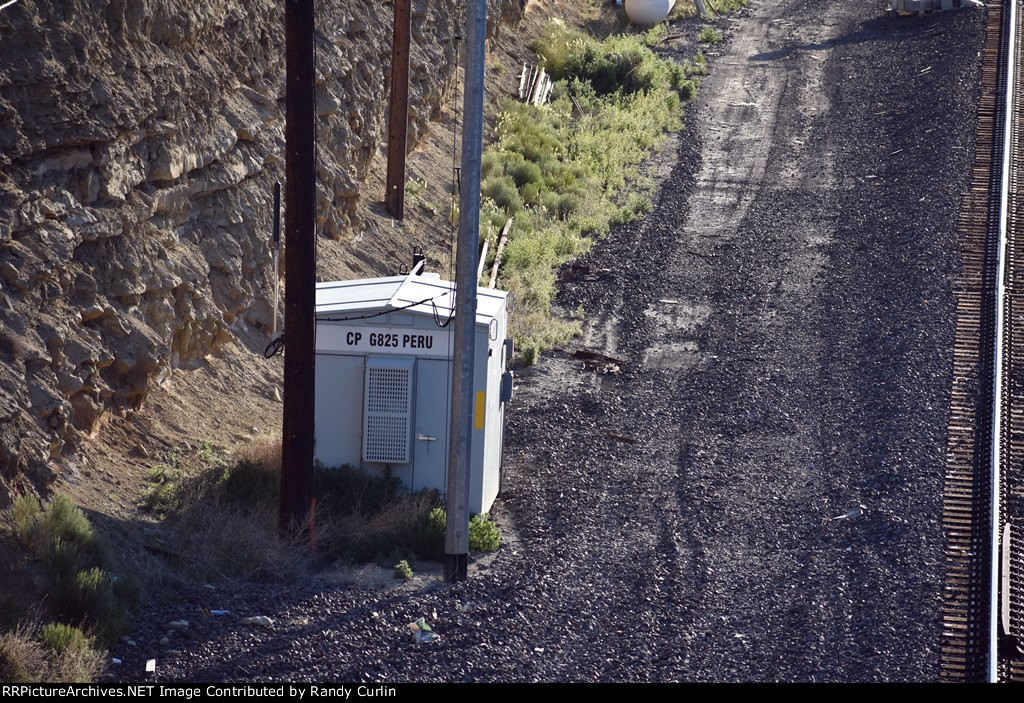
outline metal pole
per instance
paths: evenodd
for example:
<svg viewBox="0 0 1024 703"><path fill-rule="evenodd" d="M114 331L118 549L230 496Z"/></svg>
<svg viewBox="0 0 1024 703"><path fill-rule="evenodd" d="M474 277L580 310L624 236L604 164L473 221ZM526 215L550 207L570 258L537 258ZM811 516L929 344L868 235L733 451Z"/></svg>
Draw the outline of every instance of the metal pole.
<svg viewBox="0 0 1024 703"><path fill-rule="evenodd" d="M406 175L407 134L409 105L408 100L411 21L411 0L394 0L394 17L393 40L391 60L391 83L389 115L387 178L385 201L387 211L396 218L402 219L404 215L404 192Z"/></svg>
<svg viewBox="0 0 1024 703"><path fill-rule="evenodd" d="M445 556L445 579L450 582L466 580L468 573L468 514L472 432L474 428L474 388L475 324L477 301L476 261L479 236L479 216L484 84L484 69L486 10L486 0L468 0L466 8L467 42L463 120L459 231L457 259L452 404L447 491L447 518Z"/></svg>
<svg viewBox="0 0 1024 703"><path fill-rule="evenodd" d="M315 307L315 245L314 76L314 0L285 0L286 50L286 138L285 188L286 222L285 273L286 277L284 394L281 483L279 522L282 530L291 531L302 525L306 520L312 494L313 454Z"/></svg>
<svg viewBox="0 0 1024 703"><path fill-rule="evenodd" d="M707 15L703 2L703 0L694 0L694 3L697 14L700 18L705 18Z"/></svg>
<svg viewBox="0 0 1024 703"><path fill-rule="evenodd" d="M276 337L279 310L280 290L280 272L279 268L280 258L280 210L281 186L280 182L275 182L274 187L274 203L272 244L273 248L274 274L274 297L272 330L272 334Z"/></svg>

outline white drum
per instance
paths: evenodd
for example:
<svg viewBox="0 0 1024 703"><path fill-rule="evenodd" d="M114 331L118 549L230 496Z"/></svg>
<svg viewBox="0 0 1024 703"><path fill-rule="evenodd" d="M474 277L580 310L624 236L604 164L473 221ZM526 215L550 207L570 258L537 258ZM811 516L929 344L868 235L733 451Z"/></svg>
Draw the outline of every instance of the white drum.
<svg viewBox="0 0 1024 703"><path fill-rule="evenodd" d="M631 22L644 26L653 25L664 21L674 6L676 0L625 0L625 10Z"/></svg>

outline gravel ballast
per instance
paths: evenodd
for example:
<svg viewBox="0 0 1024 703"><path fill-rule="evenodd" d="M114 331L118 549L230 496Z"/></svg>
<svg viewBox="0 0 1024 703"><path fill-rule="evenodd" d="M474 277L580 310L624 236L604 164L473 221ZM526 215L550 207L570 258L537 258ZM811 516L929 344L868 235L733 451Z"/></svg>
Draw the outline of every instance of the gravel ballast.
<svg viewBox="0 0 1024 703"><path fill-rule="evenodd" d="M137 678L146 658L157 658L159 680L553 681L716 680L937 680L942 575L941 495L955 305L952 285L959 263L955 213L971 167L983 10L886 19L881 2L755 2L739 18L717 21L727 38L675 147L679 151L651 215L615 232L562 275L559 304L585 313L584 346L624 360L617 373L597 373L560 351L521 373L508 421L504 491L495 511L507 538L499 554L463 584L390 593L317 583L197 588L146 612L116 677ZM441 639L414 644L405 625L423 615ZM160 646L164 623L185 618L191 625ZM240 626L240 615L268 615L274 627ZM233 616L203 617L201 607L230 610Z"/></svg>

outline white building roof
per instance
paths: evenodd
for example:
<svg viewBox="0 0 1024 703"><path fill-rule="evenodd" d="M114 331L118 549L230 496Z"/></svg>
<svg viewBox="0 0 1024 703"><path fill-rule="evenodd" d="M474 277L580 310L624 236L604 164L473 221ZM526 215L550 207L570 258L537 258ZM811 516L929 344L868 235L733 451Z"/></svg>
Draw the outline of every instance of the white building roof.
<svg viewBox="0 0 1024 703"><path fill-rule="evenodd" d="M442 280L436 276L411 274L403 276L318 283L316 291L316 316L318 320L353 320L377 312L402 309L409 312L446 318L450 316L454 306L455 286L452 282ZM477 292L478 297L476 323L487 325L496 318L505 304L508 292L478 287Z"/></svg>

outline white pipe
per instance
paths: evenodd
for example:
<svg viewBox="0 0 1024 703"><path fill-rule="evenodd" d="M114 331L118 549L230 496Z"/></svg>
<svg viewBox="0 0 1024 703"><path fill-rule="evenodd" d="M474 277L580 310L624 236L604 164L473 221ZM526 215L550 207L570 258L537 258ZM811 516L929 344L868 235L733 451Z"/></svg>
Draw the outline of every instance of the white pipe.
<svg viewBox="0 0 1024 703"><path fill-rule="evenodd" d="M997 254L996 316L991 461L992 518L991 535L989 641L988 680L992 684L998 681L997 664L997 648L1000 594L999 590L1000 536L999 523L1000 501L1000 461L1002 357L1004 306L1004 287L1007 235L1009 178L1012 148L1012 129L1014 121L1015 67L1017 52L1017 0L1011 0L1009 26L1009 58L1007 70L1007 89L1005 111L1000 201L999 240Z"/></svg>

